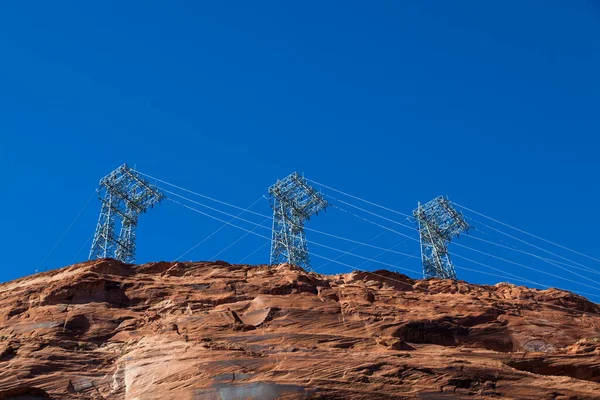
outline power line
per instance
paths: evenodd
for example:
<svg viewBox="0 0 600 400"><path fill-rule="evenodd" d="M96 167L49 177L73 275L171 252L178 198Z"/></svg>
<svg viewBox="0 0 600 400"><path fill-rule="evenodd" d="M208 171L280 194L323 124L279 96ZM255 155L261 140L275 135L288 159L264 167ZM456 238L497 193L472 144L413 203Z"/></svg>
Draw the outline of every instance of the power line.
<svg viewBox="0 0 600 400"><path fill-rule="evenodd" d="M363 246L372 248L385 251L391 253L407 256L411 256L409 254L401 252L395 251L381 247L358 241L327 233L321 231L317 231L315 230L314 232L341 240L357 244L359 244L359 246ZM315 243L312 241L308 241L308 243ZM416 257L414 258L418 258L420 257Z"/></svg>
<svg viewBox="0 0 600 400"><path fill-rule="evenodd" d="M181 187L140 172L141 174L179 189L211 200L243 211L238 216L248 211L248 210L201 194ZM378 217L413 230L418 231L417 229L407 225L372 212L331 196L326 195L339 202ZM340 210L356 217L370 223L414 241L419 242L419 240L385 226L377 223L338 207L335 207ZM306 230L343 240L374 248L382 249L389 252L389 249L384 249L377 246L370 245L324 232L309 228L306 228ZM232 221L237 217L217 209L195 201L168 190L162 189L166 192L193 203L224 214L233 217ZM348 195L347 193L338 190L321 184L317 182L307 179L307 180L327 188L343 194ZM365 202L369 204L375 204L359 198L350 194L349 196ZM265 220L272 218L259 213L251 212L251 213L265 217ZM246 219L236 218L242 221L253 224L255 223ZM394 252L398 254L407 255L406 253ZM395 212L400 215L408 215L399 212ZM385 207L380 207L388 210L392 210ZM466 248L472 250L471 248L461 245ZM265 229L270 229L262 226Z"/></svg>
<svg viewBox="0 0 600 400"><path fill-rule="evenodd" d="M228 203L222 201L176 185L147 174L137 171L138 173L147 177L184 191L210 200L242 211L261 216L265 218L272 219L272 217L263 214L248 210L238 206ZM233 215L193 200L169 190L162 188L163 191L170 194L193 203L212 210L235 218ZM419 240L389 228L385 226L366 219L341 208L335 207L342 211L348 213L375 225L415 241L419 242ZM306 230L321 234L356 243L361 243L359 242L355 241L330 234L310 228L305 228ZM416 231L416 229L393 220L387 219L390 221ZM253 224L257 224L253 222L242 218L237 218L242 221ZM368 245L368 247L383 249L376 246ZM341 191L331 188L332 190L340 192ZM397 254L407 255L406 254L397 252ZM396 212L397 214L406 215L399 212ZM355 196L349 195L350 197L356 198ZM372 203L364 200L362 200L370 204ZM352 206L356 208L360 208L356 206ZM268 229L270 228L264 227L262 227ZM348 195L343 192L341 193ZM325 185L320 185L325 187Z"/></svg>
<svg viewBox="0 0 600 400"><path fill-rule="evenodd" d="M506 274L514 278L516 278L523 281L527 281L527 279L522 277L499 269L469 258L456 254L454 256L461 259L465 260L487 268L496 271ZM530 281L528 282L532 282L534 281Z"/></svg>
<svg viewBox="0 0 600 400"><path fill-rule="evenodd" d="M392 264L380 261L377 260L373 258L365 257L345 251L329 246L313 242L309 242L312 244L328 249L339 252L369 261L377 263L395 268L418 274L419 272L411 270L404 268L398 267ZM420 258L415 256L416 259Z"/></svg>
<svg viewBox="0 0 600 400"><path fill-rule="evenodd" d="M240 264L247 259L262 249L269 245L269 242L265 242L267 243L264 243L256 249L240 260L237 264Z"/></svg>
<svg viewBox="0 0 600 400"><path fill-rule="evenodd" d="M209 260L212 261L221 254L227 250L232 247L250 234L251 233L247 232L240 237L235 241L231 243L210 258ZM265 219L259 224L261 224L267 221L269 219ZM259 226L255 226L252 230L253 231Z"/></svg>
<svg viewBox="0 0 600 400"><path fill-rule="evenodd" d="M497 243L484 239L471 235L467 235L466 237L486 243L499 247L530 256L541 260L550 264L555 263L571 267L580 270L596 274L600 274L600 272L593 270L589 268L581 268L571 264L567 264L559 261L543 257L537 255L523 250L518 248L504 245Z"/></svg>
<svg viewBox="0 0 600 400"><path fill-rule="evenodd" d="M404 237L412 240L417 242L421 242L419 240L410 236L392 229L384 225L375 222L356 214L332 204L332 208L333 207L341 211L360 219L364 221L377 226L381 228L397 234Z"/></svg>
<svg viewBox="0 0 600 400"><path fill-rule="evenodd" d="M452 203L464 209L489 219L495 222L538 239L565 249L575 253L589 258L600 262L600 260L581 253L527 232L492 218L455 202ZM409 215L361 198L310 179L306 178L306 180L328 189L377 207L409 218L413 218ZM244 210L243 208L222 201L190 190L141 172L137 171L136 172L147 177L184 191L237 209ZM352 205L339 199L335 199L338 201L369 213L378 217L383 218L394 223L417 231L416 229L407 225L365 210L357 206ZM358 216L368 222L373 223L385 229L401 235L401 233L388 228ZM573 263L585 267L585 266L550 252L548 253ZM247 212L267 218L267 215L251 211ZM349 212L338 207L341 210L353 215L357 216ZM524 243L535 247L535 245L525 242ZM547 250L537 247L540 250L547 252ZM494 229L484 224L481 225ZM335 198L329 195L329 197ZM500 231L500 233L505 233Z"/></svg>
<svg viewBox="0 0 600 400"><path fill-rule="evenodd" d="M347 202L328 195L326 195L326 197L330 197L338 202L364 212L377 217L401 226L414 230L415 228L413 227L386 217L362 208Z"/></svg>
<svg viewBox="0 0 600 400"><path fill-rule="evenodd" d="M366 203L394 213L400 215L410 218L412 218L412 216L380 205L361 198L342 191L331 187L310 179L307 178L305 179L315 184L334 191L347 196Z"/></svg>
<svg viewBox="0 0 600 400"><path fill-rule="evenodd" d="M408 236L400 232L391 229L383 225L378 224L368 219L350 212L339 207L334 206L335 208L359 218L367 222L371 223L405 237L409 237ZM363 209L346 202L343 203L375 216L416 231L418 230L402 223ZM574 272L561 267L558 265L547 259L530 253L526 253L543 261L549 264L564 270L596 284L597 282ZM521 264L506 260L490 254L472 248L458 243L456 245L472 251L478 252L482 254L521 266L529 268ZM549 253L560 258L566 259L565 258L550 252ZM539 249L548 252L547 250L533 246ZM498 244L496 244L497 246L506 247ZM572 260L567 259L565 260L573 262ZM551 274L552 276L557 277L557 275ZM410 238L413 240L418 241L417 239ZM494 228L490 227L488 228L495 230ZM591 286L583 284L586 286L591 287ZM476 238L483 241L483 239ZM487 225L481 224L487 227ZM533 269L535 270L539 272L539 270ZM568 281L575 282L570 280ZM514 249L508 248L514 250Z"/></svg>
<svg viewBox="0 0 600 400"><path fill-rule="evenodd" d="M530 233L510 225L497 220L486 215L466 207L454 202L454 204L464 209L491 220L497 223L515 230L519 232L535 238L545 242L569 251L584 257L591 259L600 263L600 259L592 257L588 255L551 241Z"/></svg>
<svg viewBox="0 0 600 400"><path fill-rule="evenodd" d="M464 260L480 265L489 269L507 274L513 277L516 281L526 282L542 287L546 288L550 288L552 287L514 274L495 268L483 263L455 254L455 256ZM459 267L469 271L477 272L488 275L502 277L512 279L505 275L501 276L501 275L492 274L481 271L469 269L465 267ZM576 293L578 293L590 296L600 297L600 295L587 292L583 292L578 290Z"/></svg>
<svg viewBox="0 0 600 400"><path fill-rule="evenodd" d="M550 254L563 260L567 261L585 268L589 268L589 267L554 253L521 239L509 234L488 225L478 222L480 224L494 231L511 238L520 242L528 245L544 252ZM471 219L473 218L468 218Z"/></svg>
<svg viewBox="0 0 600 400"><path fill-rule="evenodd" d="M270 231L271 228L258 224L256 222L239 217L229 213L207 205L170 191L163 189L165 192L192 203L209 209L216 212L220 213L233 218L262 228ZM343 237L318 230L309 228L304 228L308 231L314 232L323 235L335 238L341 240L368 247L374 248L380 250L385 250L397 254L406 256L408 254L401 252L393 251L377 246ZM320 245L313 241L306 241L309 243ZM409 236L403 235L413 240L417 240ZM271 217L266 217L265 220L272 219ZM404 234L391 230L394 232L402 235Z"/></svg>
<svg viewBox="0 0 600 400"><path fill-rule="evenodd" d="M197 192L192 191L188 189L182 187L157 178L147 174L137 171L140 174L157 181L176 188L191 194L193 194L212 201L252 214L263 217L263 218L268 217L270 218L270 216L249 210L246 210L241 207L207 196ZM173 193L174 192L168 192Z"/></svg>
<svg viewBox="0 0 600 400"><path fill-rule="evenodd" d="M512 261L475 249L463 245L455 242L455 245L506 262L550 276L566 281L595 289L599 287L595 287L566 278L519 263ZM215 211L229 216L235 219L261 227L268 230L269 228L258 224L252 221L250 221L206 205L173 192L167 191L167 192L183 199ZM396 265L380 262L376 260L360 256L312 241L308 242L317 246L326 248L346 254L352 255L362 259L393 267ZM340 239L378 249L407 256L407 254L375 246L330 234L323 233ZM392 230L393 232L412 239L410 236ZM203 213L202 214L215 218L209 214ZM322 233L321 231L314 230L315 232ZM190 209L195 210L191 206ZM566 270L572 273L574 272ZM574 274L579 276L578 274L574 273ZM266 237L261 235L260 235L262 237ZM415 256L414 258L419 258Z"/></svg>
<svg viewBox="0 0 600 400"><path fill-rule="evenodd" d="M509 260L484 252L461 245L459 243L455 243L456 246L462 247L481 254L506 262L528 269L547 275L573 283L584 286L592 288L598 290L600 288L592 286L572 280L544 271L519 263ZM595 283L597 282L591 281Z"/></svg>
<svg viewBox="0 0 600 400"><path fill-rule="evenodd" d="M245 231L256 236L264 238L264 239L271 240L269 237L262 235L247 229L231 223L209 214L196 209L185 204L172 199L168 199L171 201L182 206L206 216L226 224L237 228ZM308 243L310 243L317 246L329 249L334 251L339 252L359 258L377 263L388 266L399 268L392 264L379 261L371 258L365 257L358 255L352 253L319 243L312 241ZM414 273L419 273L411 270L405 269L407 271Z"/></svg>
<svg viewBox="0 0 600 400"><path fill-rule="evenodd" d="M419 258L417 257L416 257L419 252L417 252L399 261L398 264L402 264L406 261L412 258ZM358 268L366 264L369 261L364 261L362 262L355 267ZM392 249L396 247L402 243L406 241L406 239L405 239L395 244L397 245L392 246ZM382 252L378 254L373 258L377 258L381 256L387 252Z"/></svg>
<svg viewBox="0 0 600 400"><path fill-rule="evenodd" d="M237 209L243 210L242 208L216 199L211 198L178 186L174 185L162 180L160 180L149 175L143 174L149 177L170 185L177 188L185 191L208 199ZM363 217L357 215L346 210L341 209L340 207L335 207L342 211L346 212L368 222L376 225L382 228L393 232L400 235L411 239L412 240L418 241L418 240L389 228L383 225L378 224ZM479 252L488 256L495 258L518 265L535 271L545 273L541 271L518 263L517 263L483 252ZM210 207L179 195L175 194L177 196L202 206L227 215L231 215L224 212L220 210ZM324 232L313 230L315 232L330 236L347 241L358 243L360 242L345 238L340 237L335 235L328 234ZM548 275L567 281L578 284L580 283L552 274ZM396 221L383 217L384 218L397 224L407 227L416 231L416 229ZM365 201L366 203L374 205L384 209L391 210L385 207L376 204L371 202ZM345 252L335 248L331 248L335 251L339 251L345 254L355 255L349 252ZM554 265L547 259L533 255L543 261L548 262L552 265ZM240 218L236 218L241 220L252 224L257 225L256 223ZM459 245L465 248L474 251L479 251L463 245ZM263 214L252 212L250 213L269 218ZM330 187L327 187L332 190L340 192L343 194L348 195L347 193L339 191ZM360 199L355 196L350 195L350 197L355 198L359 200L364 201L364 199ZM378 262L377 260L373 260L368 258L364 258L368 261ZM585 284L581 284L582 285L596 289L597 288ZM318 246L325 246L315 242L311 242ZM397 214L407 216L407 214L396 212ZM366 244L370 247L374 247L376 248L378 247ZM365 211L370 213L368 210L360 209ZM376 214L372 213L374 216L380 216ZM266 227L262 226L264 229L270 229ZM389 252L389 249L385 249L386 252ZM391 263L390 266L395 267ZM321 184L321 186L326 186ZM202 214L209 215L204 213ZM318 184L318 182L314 182ZM169 192L173 194L173 192ZM595 281L591 281L595 283Z"/></svg>
<svg viewBox="0 0 600 400"><path fill-rule="evenodd" d="M240 217L246 210L240 207L235 207L243 210L241 214L240 212L237 216L235 215L218 209L204 204L200 202L194 200L170 191L162 189L166 192L183 200L188 201L192 203L208 209L225 215L253 225L260 225L255 222L250 220L245 219ZM267 227L261 225L264 229L271 230L271 228ZM266 216L265 219L271 219L271 216ZM251 213L250 209L247 211ZM258 202L262 197L257 200Z"/></svg>
<svg viewBox="0 0 600 400"><path fill-rule="evenodd" d="M79 250L75 256L73 260L73 264L74 263L76 262L78 257L88 244L93 238L95 234L95 232L92 232L92 233L86 241Z"/></svg>
<svg viewBox="0 0 600 400"><path fill-rule="evenodd" d="M314 253L311 253L316 257L342 265L349 267L349 268L377 276L388 280L393 281L409 286L414 289L416 288L408 283L373 272L365 271L348 264ZM196 212L235 227L249 232L248 230L215 217L189 206L171 199L168 199L171 201ZM550 303L540 302L538 304L545 304L557 308L572 311L579 312L583 314L598 315L598 314L585 311L571 309ZM261 237L265 239L270 240L268 237L252 232L252 234ZM431 293L430 291L424 288L417 288L417 290L421 290L427 293ZM489 306L493 308L504 311L505 310L493 306ZM391 265L392 268L399 269L398 267ZM485 274L482 270L477 272ZM463 267L459 267L463 269L468 269ZM541 286L546 286L544 285L538 284ZM507 300L503 300L506 301L511 301Z"/></svg>
<svg viewBox="0 0 600 400"><path fill-rule="evenodd" d="M370 238L367 242L368 243L380 237L385 233L381 232L380 233ZM331 262L328 261L328 262L322 265L317 268L313 269L313 273L314 272L318 269L321 269L330 264ZM362 245L358 245L353 248L349 251L354 251L362 247ZM341 255L335 258L338 260L343 257L345 256L343 255Z"/></svg>
<svg viewBox="0 0 600 400"><path fill-rule="evenodd" d="M487 273L483 271L477 270L472 269L461 266L456 266L456 268L465 270L476 273L492 276L503 278L509 278L502 275ZM523 278L515 280L539 286L540 287L548 289L553 287L544 284L538 283L538 282ZM580 294L596 297L600 297L600 295L587 292L580 291L574 292L571 293ZM542 304L549 304L547 303L539 303ZM561 290L563 289L558 289Z"/></svg>
<svg viewBox="0 0 600 400"><path fill-rule="evenodd" d="M66 235L71 229L75 223L79 218L90 202L96 193L95 190L87 200L84 205L80 210L66 229L62 234L46 256L43 260L38 268L38 270L42 268L48 259L54 252Z"/></svg>
<svg viewBox="0 0 600 400"><path fill-rule="evenodd" d="M496 274L492 273L485 272L477 269L473 269L461 266L455 266L455 268L472 272L500 278L507 279L515 280L519 282L524 282L530 284L536 285L545 288L550 288L550 286L545 285L536 283L527 279L512 278L505 275Z"/></svg>
<svg viewBox="0 0 600 400"><path fill-rule="evenodd" d="M178 257L174 260L176 261L180 259L184 256L192 251L227 226L227 224L224 224L200 241ZM237 217L233 217L229 222L231 222L240 216L245 212L255 205L262 197L263 196L261 196L249 206L248 205L247 209L239 213ZM175 195L177 194L170 192L169 192ZM219 252L217 255L220 254Z"/></svg>
<svg viewBox="0 0 600 400"><path fill-rule="evenodd" d="M416 288L411 284L379 274L370 271L366 271L354 266L313 253L314 256L320 258L345 266L357 271L366 273L403 284L412 287L410 288L421 290L428 294L432 294L431 291L425 288ZM466 267L457 266L457 268L486 275L498 277L506 279L508 277L504 275L493 274L478 270L474 270ZM572 311L580 312L584 314L597 315L599 314L578 310L573 310L568 308L545 302L537 302L540 304L548 305L554 307ZM521 281L535 284L541 287L550 288L552 287L523 278ZM598 297L598 295L582 292L580 293ZM503 311L505 310L493 306L489 307ZM503 299L503 301L514 302L509 300ZM392 268L398 269L396 266Z"/></svg>
<svg viewBox="0 0 600 400"><path fill-rule="evenodd" d="M516 240L518 240L539 250L546 252L554 256L578 265L584 268L586 272L599 273L590 269L586 266L551 252L498 230L485 224L480 224L505 235L506 235ZM407 225L364 209L329 195L326 195L341 203L393 223L415 230L417 229ZM491 220L539 239L574 252L578 254L586 256L582 253L580 253L526 232L491 218L459 204L453 202L453 204L472 212L490 219ZM339 193L346 195L350 197L395 213L410 218L408 215L379 205L357 197L331 187L324 185L312 180L306 179L316 184ZM524 252L527 254L562 269L561 267L553 263L548 259L529 253ZM590 279L575 273L574 274L588 280ZM493 243L499 247L511 248ZM365 218L358 216L358 217L367 221L373 223ZM386 227L379 225L385 229L390 230ZM467 246L461 245L464 247L473 250ZM598 261L600 260L587 256L588 257ZM391 230L399 235L401 233ZM338 207L339 210L345 211ZM484 240L474 237L475 239ZM593 279L592 282L597 283ZM510 249L515 251L517 249Z"/></svg>
<svg viewBox="0 0 600 400"><path fill-rule="evenodd" d="M418 272L404 268L399 267L395 265L377 260L376 259L362 256L319 243L312 241L311 244L348 255L349 255L368 261L373 262L400 270L402 270L414 273L418 273ZM270 240L267 236L261 235L247 229L223 220L174 200L170 199L172 201L183 206L201 214L217 220L245 231L250 234L256 235L265 239ZM598 288L575 281L539 270L495 256L482 252L481 253L497 258L503 261L518 265L547 275L573 283L589 287L594 289ZM497 269L462 256L456 256L497 271ZM509 274L523 281L528 281L527 279L517 276L519 275ZM258 226L263 226L250 221L244 220ZM418 259L420 257L414 256L411 257ZM509 278L506 276L501 276L504 278ZM545 285L537 284L544 287ZM333 262L330 258L329 261ZM238 218L238 219L242 220L244 219ZM384 249L388 251L390 249ZM475 251L480 252L479 251L472 249ZM529 281L533 283L535 281Z"/></svg>

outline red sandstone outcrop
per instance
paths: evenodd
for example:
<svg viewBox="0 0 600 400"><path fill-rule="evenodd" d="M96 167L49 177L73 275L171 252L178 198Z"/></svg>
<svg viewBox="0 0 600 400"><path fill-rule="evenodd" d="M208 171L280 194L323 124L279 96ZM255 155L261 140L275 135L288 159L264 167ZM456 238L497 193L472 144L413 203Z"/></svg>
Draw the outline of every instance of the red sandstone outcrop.
<svg viewBox="0 0 600 400"><path fill-rule="evenodd" d="M131 400L174 399L467 399L600 399L600 307L580 296L554 289L540 291L507 284L483 286L445 280L413 280L403 275L384 271L329 276L310 273L286 264L274 267L204 263L154 263L136 266L101 259L31 276L0 285L0 399L124 399Z"/></svg>

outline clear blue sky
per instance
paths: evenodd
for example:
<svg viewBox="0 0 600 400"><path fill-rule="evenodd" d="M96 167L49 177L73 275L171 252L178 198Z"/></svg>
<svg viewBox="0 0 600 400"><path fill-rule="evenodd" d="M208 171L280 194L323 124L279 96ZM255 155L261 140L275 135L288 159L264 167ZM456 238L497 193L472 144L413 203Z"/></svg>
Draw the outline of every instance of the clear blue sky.
<svg viewBox="0 0 600 400"><path fill-rule="evenodd" d="M597 1L417 2L343 2L227 2L104 2L99 6L74 2L4 2L0 8L0 166L2 173L1 281L11 279L45 268L56 268L87 257L89 245L75 257L95 227L100 202L94 198L42 267L41 263L94 190L101 177L124 162L163 179L246 208L277 179L297 170L310 178L409 214L417 203L445 193L452 200L600 259L598 197L600 102L600 5ZM168 202L141 217L138 235L138 261L173 260L221 224ZM376 230L333 209L309 222L308 226L364 241L372 238ZM188 254L185 259L206 260L242 234L230 226ZM594 293L594 288L578 286L482 256L481 262L548 284ZM234 263L262 244L261 238L248 236L218 257ZM494 283L502 279L461 271L458 276L469 281ZM389 232L371 243L391 248L400 238ZM268 262L268 247L248 258L252 263ZM355 246L314 236L308 238L349 250ZM419 252L418 243L406 242L395 248L401 252ZM532 259L514 258L546 271L553 268ZM600 263L577 257L577 261L599 270ZM253 210L269 213L268 203L263 199ZM340 272L348 269L330 264L321 272ZM410 260L402 265L418 272L419 260ZM514 253L495 248L496 255L513 259ZM355 251L371 258L378 252L362 248ZM399 258L390 255L379 259L395 264ZM362 262L349 256L339 260L353 264ZM581 280L559 269L556 275ZM477 243L461 237L460 242L477 247ZM367 263L360 268L375 269L383 266ZM597 288L594 274L585 283ZM470 258L478 254L454 248Z"/></svg>

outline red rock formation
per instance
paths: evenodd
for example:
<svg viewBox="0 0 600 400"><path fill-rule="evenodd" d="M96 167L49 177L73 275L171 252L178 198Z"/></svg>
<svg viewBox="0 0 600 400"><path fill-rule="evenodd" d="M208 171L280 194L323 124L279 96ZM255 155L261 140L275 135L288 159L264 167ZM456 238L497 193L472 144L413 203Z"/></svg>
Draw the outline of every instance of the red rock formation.
<svg viewBox="0 0 600 400"><path fill-rule="evenodd" d="M413 280L403 275L384 271L329 276L310 273L286 264L275 267L201 263L155 263L133 266L110 260L98 260L30 276L0 285L0 399L264 399L442 399L447 398L600 399L600 307L580 296L554 289L540 291L507 284L482 286L444 280Z"/></svg>

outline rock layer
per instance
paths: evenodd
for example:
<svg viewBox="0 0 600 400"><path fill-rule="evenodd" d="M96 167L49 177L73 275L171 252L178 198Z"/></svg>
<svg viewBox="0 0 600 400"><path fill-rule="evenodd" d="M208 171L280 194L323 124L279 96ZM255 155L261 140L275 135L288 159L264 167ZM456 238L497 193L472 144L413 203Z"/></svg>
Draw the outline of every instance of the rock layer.
<svg viewBox="0 0 600 400"><path fill-rule="evenodd" d="M442 399L447 398L600 399L600 307L580 296L556 289L538 290L506 284L483 286L445 280L414 280L400 274L383 271L326 276L285 264L273 267L232 265L223 262L177 263L163 262L132 266L112 260L96 260L0 284L0 399L228 399Z"/></svg>

